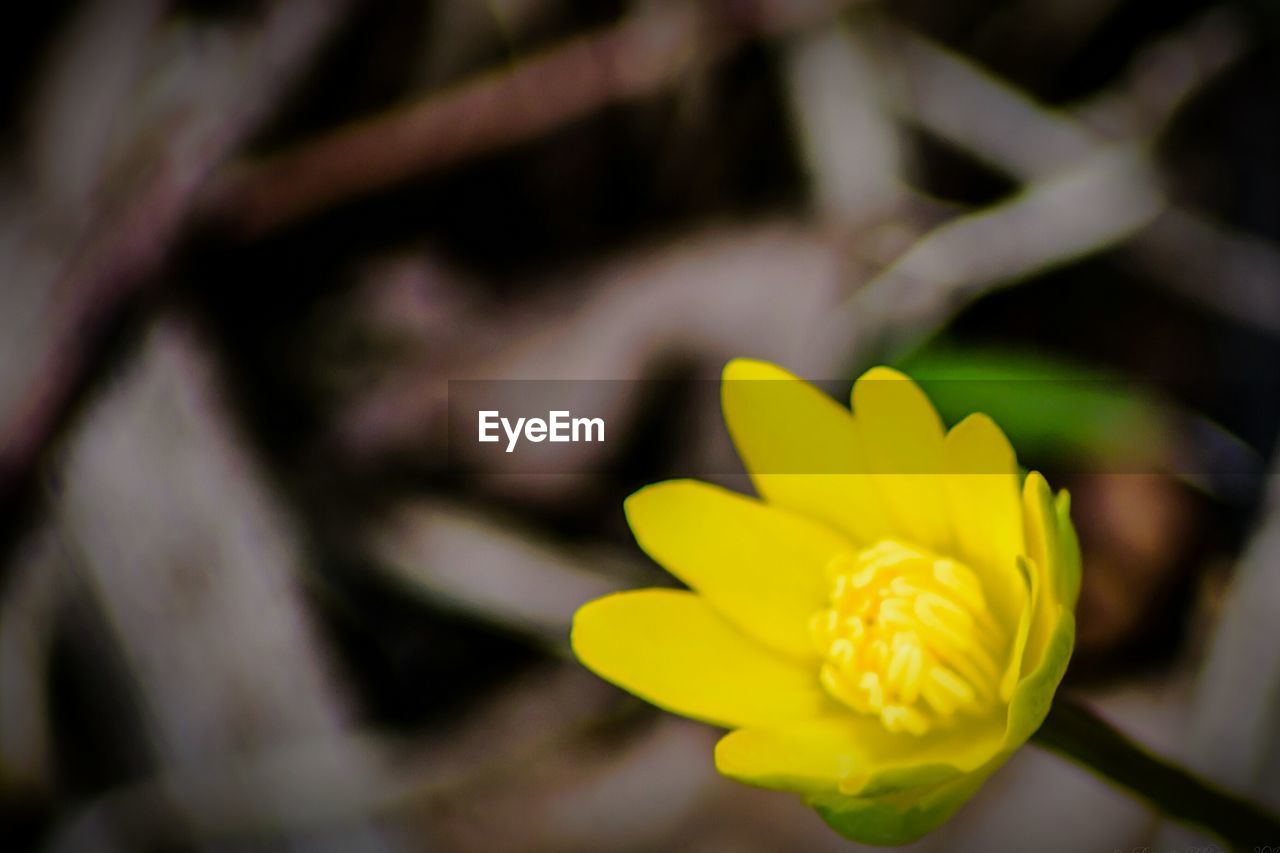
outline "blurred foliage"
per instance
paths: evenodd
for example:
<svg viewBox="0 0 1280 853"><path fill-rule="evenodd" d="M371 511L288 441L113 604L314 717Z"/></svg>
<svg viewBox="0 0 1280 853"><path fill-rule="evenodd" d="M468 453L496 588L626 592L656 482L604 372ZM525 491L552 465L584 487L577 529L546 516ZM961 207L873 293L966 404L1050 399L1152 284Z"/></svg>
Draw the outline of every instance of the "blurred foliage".
<svg viewBox="0 0 1280 853"><path fill-rule="evenodd" d="M1105 470L1124 473L1163 472L1232 501L1247 499L1263 475L1263 462L1255 450L1214 422L1170 401L1157 390L1062 357L1034 351L993 348L965 348L943 345L920 348L901 363L927 389L947 423L955 423L971 412L984 412L1000 423L1028 459L1067 470Z"/></svg>
<svg viewBox="0 0 1280 853"><path fill-rule="evenodd" d="M1014 444L1030 458L1048 461L1094 460L1099 463L1141 466L1167 462L1171 449L1167 414L1149 393L1113 374L1107 375L1064 358L1033 351L944 348L925 348L904 359L901 366L925 388L947 423L956 423L971 412L985 412L1004 428Z"/></svg>

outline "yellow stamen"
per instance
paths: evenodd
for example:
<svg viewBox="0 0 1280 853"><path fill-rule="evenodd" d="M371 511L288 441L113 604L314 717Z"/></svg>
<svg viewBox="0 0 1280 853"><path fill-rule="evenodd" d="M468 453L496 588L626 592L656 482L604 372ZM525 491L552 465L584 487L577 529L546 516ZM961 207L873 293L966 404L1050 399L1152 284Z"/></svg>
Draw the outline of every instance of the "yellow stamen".
<svg viewBox="0 0 1280 853"><path fill-rule="evenodd" d="M960 714L982 716L996 702L1000 661L1009 637L991 616L980 580L964 565L887 539L855 555L844 554L832 562L830 606L814 614L810 621L811 637L824 659L819 680L833 697L859 712L876 715L888 731L921 735L935 728L952 724Z"/></svg>

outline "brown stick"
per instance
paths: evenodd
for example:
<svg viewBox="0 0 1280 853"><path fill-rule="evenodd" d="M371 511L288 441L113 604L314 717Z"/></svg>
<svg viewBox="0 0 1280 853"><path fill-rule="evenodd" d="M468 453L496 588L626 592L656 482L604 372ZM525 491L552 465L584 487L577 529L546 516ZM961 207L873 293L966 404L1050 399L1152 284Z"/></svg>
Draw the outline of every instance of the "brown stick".
<svg viewBox="0 0 1280 853"><path fill-rule="evenodd" d="M707 62L730 51L749 35L782 33L825 20L851 4L852 0L791 0L787 3L774 2L691 4L667 7L563 44L506 69L490 72L460 86L343 128L275 156L230 168L210 193L206 213L239 239L254 240L351 197L371 192L546 134L607 105L653 95L675 82L695 62Z"/></svg>

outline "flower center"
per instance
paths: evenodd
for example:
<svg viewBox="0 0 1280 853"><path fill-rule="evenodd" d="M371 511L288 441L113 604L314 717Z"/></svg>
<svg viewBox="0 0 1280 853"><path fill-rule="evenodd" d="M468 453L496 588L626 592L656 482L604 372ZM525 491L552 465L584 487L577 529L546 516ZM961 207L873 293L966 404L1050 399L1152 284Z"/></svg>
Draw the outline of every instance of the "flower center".
<svg viewBox="0 0 1280 853"><path fill-rule="evenodd" d="M820 679L829 694L859 712L877 715L887 730L919 735L954 722L960 714L981 716L996 705L1001 674L997 663L1008 644L1008 634L993 620L978 577L965 565L888 539L860 552L836 557L829 571L833 583L829 607L814 614L810 623L811 633L823 660Z"/></svg>

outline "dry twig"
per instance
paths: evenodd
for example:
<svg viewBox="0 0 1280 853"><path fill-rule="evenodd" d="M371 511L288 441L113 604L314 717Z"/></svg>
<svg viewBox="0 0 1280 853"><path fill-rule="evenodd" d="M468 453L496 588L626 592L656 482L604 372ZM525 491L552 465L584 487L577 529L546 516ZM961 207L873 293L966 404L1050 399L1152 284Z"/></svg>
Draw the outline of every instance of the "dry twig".
<svg viewBox="0 0 1280 853"><path fill-rule="evenodd" d="M605 106L652 95L675 83L695 63L713 62L753 34L779 35L828 18L857 0L805 0L801 2L666 4L633 16L617 26L575 39L503 70L494 71L452 89L359 122L261 161L238 164L224 173L207 200L206 213L246 241L260 237L351 198L432 173L505 147L545 135Z"/></svg>

